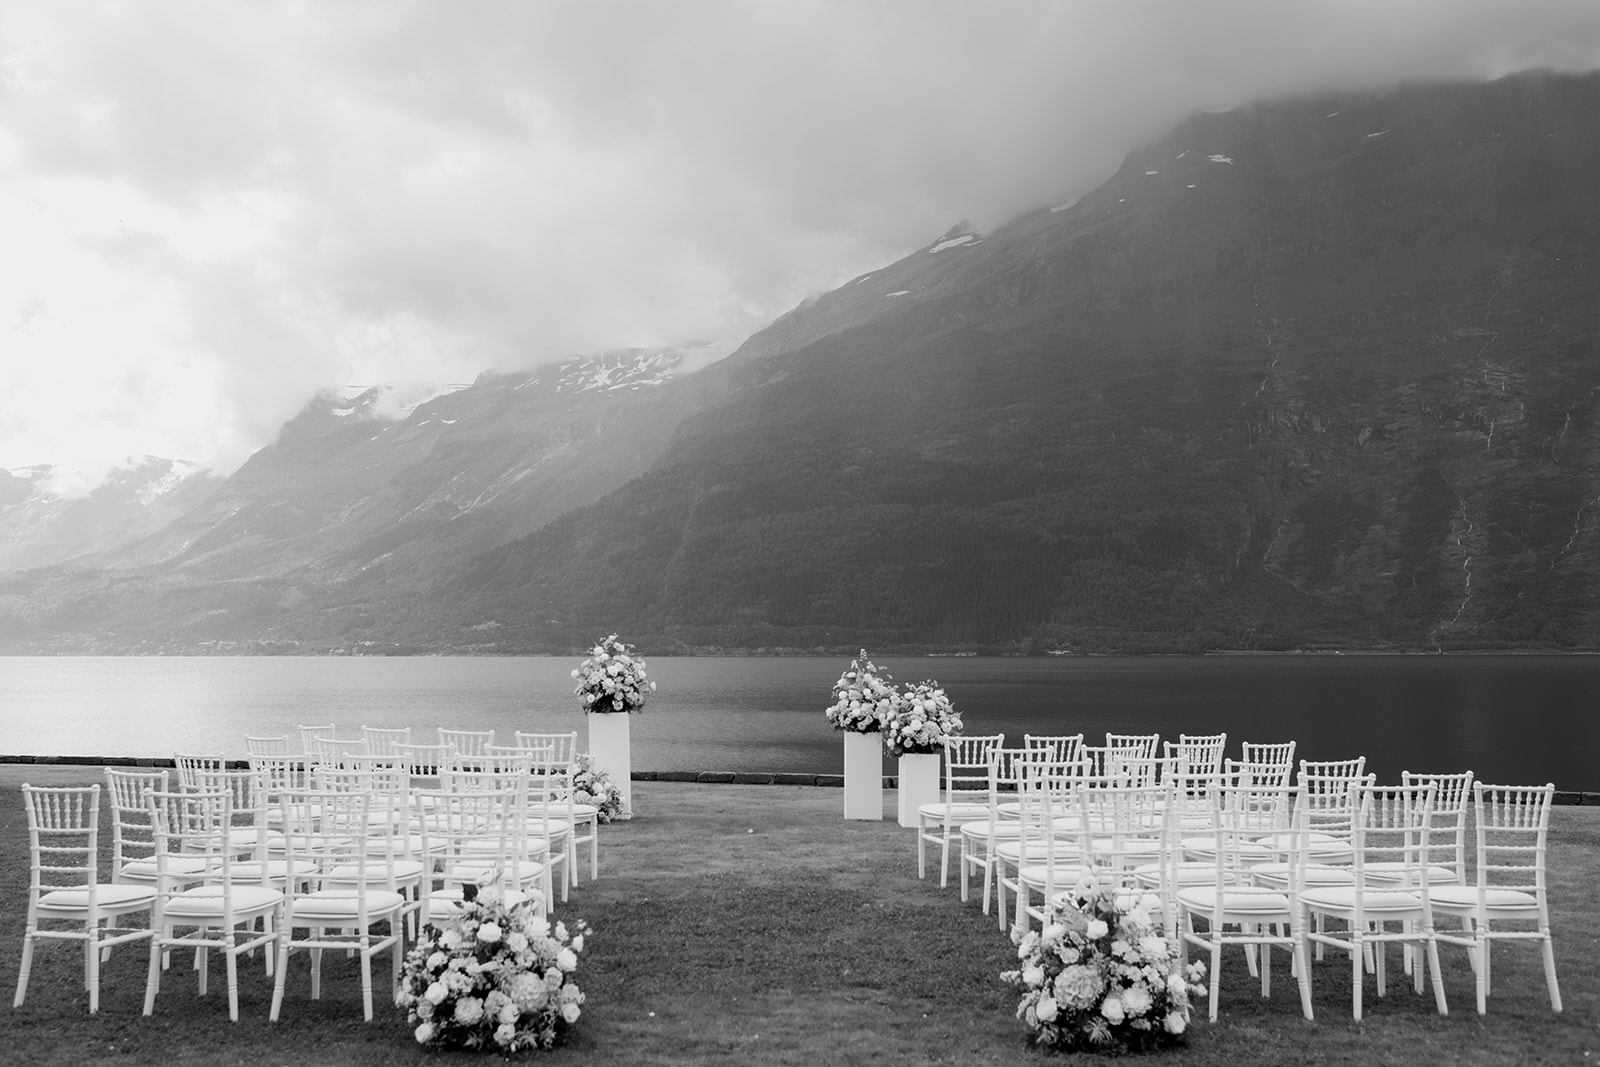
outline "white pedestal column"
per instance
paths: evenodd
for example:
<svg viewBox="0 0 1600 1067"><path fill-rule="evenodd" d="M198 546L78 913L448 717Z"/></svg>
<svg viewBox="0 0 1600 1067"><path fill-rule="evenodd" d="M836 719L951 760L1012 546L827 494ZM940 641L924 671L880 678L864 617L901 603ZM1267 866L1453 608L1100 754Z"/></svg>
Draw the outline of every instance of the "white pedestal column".
<svg viewBox="0 0 1600 1067"><path fill-rule="evenodd" d="M631 713L587 713L589 752L597 767L607 772L620 792L623 806L622 818L631 818L634 813L631 796Z"/></svg>
<svg viewBox="0 0 1600 1067"><path fill-rule="evenodd" d="M848 820L866 820L881 821L883 817L883 745L881 732L875 731L868 733L842 730L844 746L844 818Z"/></svg>
<svg viewBox="0 0 1600 1067"><path fill-rule="evenodd" d="M938 754L904 754L899 757L898 800L898 822L903 827L918 827L918 808L923 804L939 802L940 798L940 774L942 757Z"/></svg>

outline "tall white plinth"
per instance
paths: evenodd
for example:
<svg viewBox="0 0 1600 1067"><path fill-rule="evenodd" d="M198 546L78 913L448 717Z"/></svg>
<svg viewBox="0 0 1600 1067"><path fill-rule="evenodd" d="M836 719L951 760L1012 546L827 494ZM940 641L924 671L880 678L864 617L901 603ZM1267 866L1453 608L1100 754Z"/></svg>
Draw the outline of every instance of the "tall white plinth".
<svg viewBox="0 0 1600 1067"><path fill-rule="evenodd" d="M620 792L622 801L622 818L631 818L634 813L631 791L631 713L587 713L589 752L598 768L607 772Z"/></svg>
<svg viewBox="0 0 1600 1067"><path fill-rule="evenodd" d="M919 754L899 755L898 800L898 822L903 827L918 827L918 808L923 804L934 803L940 801L940 774L942 758L939 754Z"/></svg>
<svg viewBox="0 0 1600 1067"><path fill-rule="evenodd" d="M866 820L881 821L883 817L883 746L881 733L877 731L869 732L843 731L844 747L844 818L848 820Z"/></svg>

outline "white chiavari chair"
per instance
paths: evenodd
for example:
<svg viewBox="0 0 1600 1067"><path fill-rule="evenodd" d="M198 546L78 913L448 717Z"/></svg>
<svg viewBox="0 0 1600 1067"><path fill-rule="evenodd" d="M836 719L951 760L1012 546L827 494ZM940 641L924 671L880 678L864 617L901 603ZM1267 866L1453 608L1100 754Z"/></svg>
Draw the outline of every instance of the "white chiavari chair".
<svg viewBox="0 0 1600 1067"><path fill-rule="evenodd" d="M1353 820L1351 878L1347 885L1301 885L1302 937L1314 945L1331 947L1347 953L1352 967L1352 1018L1359 1021L1363 1016L1364 971L1370 968L1375 975L1377 996L1386 995L1385 946L1392 941L1424 951L1438 1014L1447 1014L1428 879L1423 876L1419 858L1427 853L1433 786L1377 787L1361 776L1349 780L1350 808L1360 814ZM1388 874L1400 873L1400 881L1374 885L1365 880L1365 865L1369 860L1386 864ZM1312 862L1310 833L1302 833L1300 844L1303 865ZM1423 978L1420 968L1414 973L1415 990L1422 993ZM1341 926L1328 927L1327 919L1338 920ZM1302 812L1308 808L1302 793Z"/></svg>
<svg viewBox="0 0 1600 1067"><path fill-rule="evenodd" d="M1029 749L998 747L991 754L989 774L987 814L983 819L960 824L960 900L969 900L970 875L981 872L982 878L982 913L988 915L994 881L995 850L1002 841L1019 841L1023 830L1017 798L1021 767ZM1009 814L1001 809L1011 805Z"/></svg>
<svg viewBox="0 0 1600 1067"><path fill-rule="evenodd" d="M390 1001L399 982L403 944L401 924L408 902L397 881L397 850L392 846L396 816L385 809L393 802L390 794L370 783L364 788L333 788L286 792L279 798L288 859L311 868L316 875L287 887L284 917L276 940L277 972L269 1018L277 1022L283 1003L291 953L307 950L311 958L311 1000L321 999L322 958L326 951L349 951L360 958L364 1019L373 1019L371 958L387 950L391 956ZM377 923L387 928L375 933Z"/></svg>
<svg viewBox="0 0 1600 1067"><path fill-rule="evenodd" d="M238 956L274 942L285 894L275 887L234 878L233 863L239 853L249 854L258 838L253 838L248 846L231 838L236 831L231 790L146 793L156 834L157 882L152 941L143 1014L152 1015L166 955L176 948L194 947L200 995L207 993L206 950L216 949L225 955L230 1019L238 1021ZM207 859L207 873L198 885L189 863L196 855ZM273 956L266 954L267 973L273 970Z"/></svg>
<svg viewBox="0 0 1600 1067"><path fill-rule="evenodd" d="M472 758L484 756L487 746L495 745L495 733L493 729L480 731L437 727L438 743L452 746L456 756L462 758Z"/></svg>
<svg viewBox="0 0 1600 1067"><path fill-rule="evenodd" d="M1004 734L947 737L943 744L943 795L940 800L920 805L917 811L917 854L919 879L926 876L927 846L931 843L939 846L941 868L940 887L948 885L948 863L952 844L959 843L961 823L982 820L988 814L987 799L990 761L994 751L1004 744Z"/></svg>
<svg viewBox="0 0 1600 1067"><path fill-rule="evenodd" d="M1439 885L1432 890L1431 902L1435 913L1461 920L1463 933L1438 933L1438 941L1466 947L1475 975L1477 1011L1484 1015L1492 988L1490 956L1495 942L1535 943L1541 951L1547 991L1553 1012L1562 1011L1550 923L1547 871L1548 826L1555 785L1525 786L1473 783L1475 851L1474 877L1465 885Z"/></svg>
<svg viewBox="0 0 1600 1067"><path fill-rule="evenodd" d="M23 1006L32 969L35 947L39 941L80 941L83 946L83 983L89 992L89 1014L99 1011L101 955L113 946L153 937L150 927L122 926L123 919L153 910L157 893L151 885L128 881L109 883L100 881L98 833L100 786L40 787L24 783L21 787L27 821L29 873L23 943L13 1007Z"/></svg>
<svg viewBox="0 0 1600 1067"><path fill-rule="evenodd" d="M1014 928L1025 933L1034 919L1044 924L1062 896L1086 879L1097 883L1099 875L1091 858L1091 846L1082 832L1083 820L1080 795L1085 779L1083 764L1031 758L1025 762L1022 778L1024 822L1029 822L1017 844L1017 863L1014 884ZM997 854L1006 850L1006 844L997 847Z"/></svg>
<svg viewBox="0 0 1600 1067"><path fill-rule="evenodd" d="M1213 863L1211 884L1177 885L1174 895L1177 926L1185 957L1192 946L1208 953L1210 973L1210 1019L1217 1019L1223 949L1237 944L1260 954L1259 977L1262 997L1271 996L1271 948L1287 948L1293 956L1303 1015L1313 1018L1309 972L1300 925L1297 883L1282 891L1253 884L1247 869L1263 855L1257 837L1277 824L1278 812L1289 802L1290 786L1253 786L1229 781L1214 808L1206 859Z"/></svg>

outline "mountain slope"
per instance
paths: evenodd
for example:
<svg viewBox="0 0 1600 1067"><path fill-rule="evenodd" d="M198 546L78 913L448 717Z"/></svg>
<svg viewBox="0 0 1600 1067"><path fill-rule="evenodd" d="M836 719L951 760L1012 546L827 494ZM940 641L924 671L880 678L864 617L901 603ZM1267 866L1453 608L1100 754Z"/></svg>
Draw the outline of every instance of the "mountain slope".
<svg viewBox="0 0 1600 1067"><path fill-rule="evenodd" d="M1594 251L1600 243L1600 142L1591 134L1600 78L1528 75L1479 86L1423 86L1378 96L1308 99L1195 117L1130 159L1110 182L1067 210L1033 213L980 240L937 244L814 302L772 328L790 338L820 337L792 352L766 334L750 340L776 354L740 367L730 399L688 421L659 466L620 492L451 573L428 599L425 631L491 625L513 646L564 645L599 627L690 645L898 644L1144 648L1287 647L1308 643L1396 647L1589 646L1595 642L1596 472Z"/></svg>

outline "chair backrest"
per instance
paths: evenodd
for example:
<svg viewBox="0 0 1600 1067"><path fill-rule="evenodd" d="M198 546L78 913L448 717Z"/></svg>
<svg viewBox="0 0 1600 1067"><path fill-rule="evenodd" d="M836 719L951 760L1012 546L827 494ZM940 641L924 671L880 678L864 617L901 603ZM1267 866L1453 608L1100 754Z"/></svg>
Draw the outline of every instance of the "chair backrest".
<svg viewBox="0 0 1600 1067"><path fill-rule="evenodd" d="M348 760L358 760L371 754L366 737L358 738L339 738L323 735L312 739L312 758L319 763L338 763Z"/></svg>
<svg viewBox="0 0 1600 1067"><path fill-rule="evenodd" d="M1269 787L1288 786L1293 772L1296 742L1255 743L1246 741L1241 743L1241 756L1239 760L1229 760L1224 763L1229 776L1240 778L1251 784Z"/></svg>
<svg viewBox="0 0 1600 1067"><path fill-rule="evenodd" d="M1546 890L1546 865L1548 826L1555 785L1533 786L1500 785L1473 782L1476 847L1476 883L1481 890L1491 889L1521 891L1535 895L1545 925L1548 921Z"/></svg>
<svg viewBox="0 0 1600 1067"><path fill-rule="evenodd" d="M992 735L963 735L946 738L943 745L946 801L963 800L976 803L977 795L984 793L988 787L990 761L995 750L1003 745L1004 733Z"/></svg>
<svg viewBox="0 0 1600 1067"><path fill-rule="evenodd" d="M322 885L356 901L358 920L354 927L362 931L370 925L366 913L368 891L374 888L396 889L396 849L393 843L395 826L408 812L394 808L394 797L380 789L331 789L286 790L277 800L285 854L292 864L307 864L324 873ZM290 879L286 891L291 901L304 889L315 890L319 884L314 880ZM340 770L335 773L360 773Z"/></svg>
<svg viewBox="0 0 1600 1067"><path fill-rule="evenodd" d="M290 755L288 735L274 736L265 736L245 735L247 756L281 757Z"/></svg>
<svg viewBox="0 0 1600 1067"><path fill-rule="evenodd" d="M33 927L33 916L41 894L58 889L86 890L89 910L95 910L98 897L98 841L100 786L41 787L24 783L21 788L26 811L30 868L29 927Z"/></svg>
<svg viewBox="0 0 1600 1067"><path fill-rule="evenodd" d="M1160 748L1160 733L1142 734L1117 733L1107 731L1105 744L1108 750L1133 750L1134 754L1149 758L1158 756Z"/></svg>
<svg viewBox="0 0 1600 1067"><path fill-rule="evenodd" d="M122 869L129 862L151 860L155 852L155 840L148 807L144 797L145 790L169 791L171 778L166 770L131 770L107 767L105 773L113 837L112 856L112 880L120 880Z"/></svg>
<svg viewBox="0 0 1600 1067"><path fill-rule="evenodd" d="M1351 782L1365 777L1365 756L1334 761L1299 761L1296 783L1302 791L1345 793Z"/></svg>
<svg viewBox="0 0 1600 1067"><path fill-rule="evenodd" d="M483 756L486 746L495 744L495 733L493 729L481 731L453 729L438 726L437 730L439 743L453 746L458 757Z"/></svg>
<svg viewBox="0 0 1600 1067"><path fill-rule="evenodd" d="M151 790L146 793L156 844L156 914L159 918L170 898L196 885L196 857L204 857L204 881L215 886L214 892L221 901L220 925L234 926L232 865L241 852L254 851L252 844L233 837L242 831L236 822L231 789L166 792Z"/></svg>
<svg viewBox="0 0 1600 1067"><path fill-rule="evenodd" d="M1396 876L1396 888L1417 894L1426 909L1430 894L1430 880L1424 873L1418 857L1428 855L1430 827L1436 790L1432 785L1377 786L1366 778L1354 778L1348 784L1349 804L1359 815L1352 823L1352 872L1356 885L1368 885L1365 869L1368 864L1386 864L1386 873ZM1316 827L1311 824L1300 842L1302 862L1313 862L1320 843L1314 835ZM1361 903L1361 893L1354 897L1357 908Z"/></svg>
<svg viewBox="0 0 1600 1067"><path fill-rule="evenodd" d="M577 751L577 730L565 732L533 732L517 731L515 735L517 748L548 751L550 757L559 762L575 763Z"/></svg>
<svg viewBox="0 0 1600 1067"><path fill-rule="evenodd" d="M1415 773L1402 770L1401 781L1407 785L1431 785L1435 787L1433 815L1430 831L1431 854L1427 862L1447 866L1453 871L1456 881L1463 884L1467 881L1466 850L1466 815L1473 798L1474 772L1470 771L1446 773Z"/></svg>
<svg viewBox="0 0 1600 1067"><path fill-rule="evenodd" d="M270 808L274 796L286 789L304 789L310 787L312 771L316 761L301 755L281 756L252 756L248 762L249 768L258 775L267 794L267 803Z"/></svg>
<svg viewBox="0 0 1600 1067"><path fill-rule="evenodd" d="M176 753L174 759L177 775L177 783L180 790L197 788L200 774L223 770L226 765L226 759L219 754L206 754Z"/></svg>
<svg viewBox="0 0 1600 1067"><path fill-rule="evenodd" d="M411 730L410 726L397 728L375 727L363 724L361 728L363 737L367 743L368 753L375 756L396 756L396 746L411 743Z"/></svg>
<svg viewBox="0 0 1600 1067"><path fill-rule="evenodd" d="M300 724L297 727L304 755L315 755L314 741L320 736L333 737L336 733L335 723L329 723L321 725Z"/></svg>
<svg viewBox="0 0 1600 1067"><path fill-rule="evenodd" d="M235 854L251 854L259 861L265 861L267 835L265 831L269 806L268 789L264 775L253 769L217 769L199 772L195 792L209 795L224 794L228 797L227 813L228 821L227 835L233 843Z"/></svg>
<svg viewBox="0 0 1600 1067"><path fill-rule="evenodd" d="M1218 774L1222 773L1227 737L1225 733L1198 735L1180 734L1177 742L1163 742L1163 753L1172 760L1174 772L1183 777L1208 774Z"/></svg>
<svg viewBox="0 0 1600 1067"><path fill-rule="evenodd" d="M1238 780L1226 780L1217 793L1212 832L1216 844L1218 885L1250 883L1248 868L1256 864L1285 858L1294 859L1305 822L1299 818L1295 792L1289 784L1270 785ZM1298 879L1299 864L1291 863L1292 877ZM1271 838L1271 844L1262 844L1263 838Z"/></svg>
<svg viewBox="0 0 1600 1067"><path fill-rule="evenodd" d="M1158 780L1164 758L1149 753L1147 745L1140 743L1133 745L1118 745L1112 746L1084 745L1079 749L1085 775L1090 778L1102 779L1113 778L1128 784L1149 784Z"/></svg>
<svg viewBox="0 0 1600 1067"><path fill-rule="evenodd" d="M1064 761L1073 761L1079 759L1085 736L1081 733L1072 735L1024 735L1024 748L1047 751L1053 759Z"/></svg>

